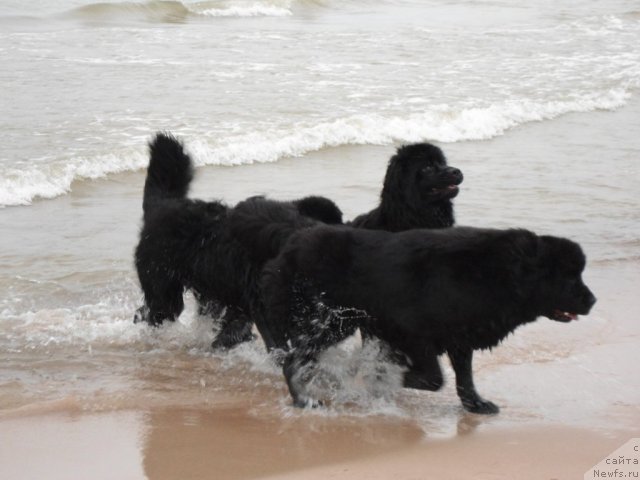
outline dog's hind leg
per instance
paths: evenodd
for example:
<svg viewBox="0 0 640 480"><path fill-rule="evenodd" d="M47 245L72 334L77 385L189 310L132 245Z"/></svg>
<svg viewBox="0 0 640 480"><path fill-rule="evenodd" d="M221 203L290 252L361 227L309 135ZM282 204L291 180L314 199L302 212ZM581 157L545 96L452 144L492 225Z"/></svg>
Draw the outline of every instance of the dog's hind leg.
<svg viewBox="0 0 640 480"><path fill-rule="evenodd" d="M224 316L221 328L212 344L212 349L230 349L241 343L252 341L255 337L252 331L252 319L237 307L229 306Z"/></svg>
<svg viewBox="0 0 640 480"><path fill-rule="evenodd" d="M381 340L381 357L387 361L406 368L403 378L403 387L421 390L437 391L441 389L444 384L444 378L437 354L432 348L426 347L420 342L416 345L408 342L392 347L387 341ZM361 332L363 335L363 341L365 344L375 339L375 335L365 329L361 328Z"/></svg>
<svg viewBox="0 0 640 480"><path fill-rule="evenodd" d="M437 355L433 352L427 351L419 355L409 355L410 364L409 369L404 373L403 387L410 388L423 390L436 391L440 390L444 383L444 379Z"/></svg>
<svg viewBox="0 0 640 480"><path fill-rule="evenodd" d="M270 261L263 270L259 284L256 288L258 293L252 296L251 312L257 328L269 353L276 352L286 352L290 349L288 342L291 338L292 328L291 323L296 294L292 285L294 278L294 272L283 262Z"/></svg>
<svg viewBox="0 0 640 480"><path fill-rule="evenodd" d="M198 315L203 316L207 316L216 319L220 318L223 314L225 309L225 305L217 300L210 299L206 299L200 294L194 291L194 295L196 299L198 306Z"/></svg>
<svg viewBox="0 0 640 480"><path fill-rule="evenodd" d="M476 391L473 380L472 364L473 350L469 349L452 349L447 352L456 375L456 388L459 397L465 410L475 413L482 414L495 414L499 412L499 407L493 403L482 398Z"/></svg>
<svg viewBox="0 0 640 480"><path fill-rule="evenodd" d="M292 328L291 342L292 350L285 360L283 370L295 407L318 406L323 403L315 399L308 393L307 388L313 377L318 356L328 348L337 344L356 332L359 320L363 317L364 313L355 309L333 308L317 303L307 303L302 307L303 314L294 314L291 322ZM298 307L302 306L303 302L299 302Z"/></svg>
<svg viewBox="0 0 640 480"><path fill-rule="evenodd" d="M146 289L144 284L143 289L145 296L145 306L138 310L133 322L144 321L152 326L160 326L165 320L172 321L176 320L184 308L183 295L183 286L178 282L172 282L168 284L155 285L151 288Z"/></svg>

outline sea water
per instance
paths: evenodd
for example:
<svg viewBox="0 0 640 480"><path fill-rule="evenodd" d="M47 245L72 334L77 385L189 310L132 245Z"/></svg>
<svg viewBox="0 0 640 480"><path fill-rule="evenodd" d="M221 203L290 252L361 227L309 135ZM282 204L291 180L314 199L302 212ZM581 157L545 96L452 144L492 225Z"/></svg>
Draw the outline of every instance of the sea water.
<svg viewBox="0 0 640 480"><path fill-rule="evenodd" d="M24 2L0 1L1 116L0 193L0 411L13 411L71 402L87 409L117 409L139 404L197 404L250 395L279 410L289 404L281 376L256 341L223 355L208 350L214 335L210 319L199 317L191 299L178 323L155 330L131 322L141 298L132 260L141 218L141 199L149 138L161 129L182 137L198 168L193 196L235 202L255 193L290 199L313 193L331 196L350 218L375 206L387 160L399 143L435 141L466 176L456 206L458 223L478 226L521 227L572 238L583 245L590 260L586 275L600 299L593 315L576 325L560 325L543 320L510 338L492 354L480 355L478 376L501 403L511 403L511 419L541 418L589 422L609 405L638 405L637 388L620 386L622 378L638 376L628 365L639 332L631 319L639 306L635 296L640 262L640 159L640 8L636 1L512 1L310 0L92 2L77 0ZM398 389L398 374L391 366L383 385L363 386L375 362L354 338L332 355L346 394L335 398L366 414L374 403L388 413L416 416L428 424L459 410L454 391L426 395ZM585 389L594 393L578 410L572 402Z"/></svg>

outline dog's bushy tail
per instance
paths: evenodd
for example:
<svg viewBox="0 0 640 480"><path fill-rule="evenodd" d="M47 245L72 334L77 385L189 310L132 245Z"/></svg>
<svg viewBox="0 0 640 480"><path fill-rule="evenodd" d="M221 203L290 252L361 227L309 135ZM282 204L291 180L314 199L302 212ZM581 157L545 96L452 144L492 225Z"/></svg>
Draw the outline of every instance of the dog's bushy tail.
<svg viewBox="0 0 640 480"><path fill-rule="evenodd" d="M192 160L185 151L182 143L169 133L159 132L149 144L150 158L144 190L143 209L145 216L151 211L158 202L167 199L178 199L186 197L189 187L194 175Z"/></svg>

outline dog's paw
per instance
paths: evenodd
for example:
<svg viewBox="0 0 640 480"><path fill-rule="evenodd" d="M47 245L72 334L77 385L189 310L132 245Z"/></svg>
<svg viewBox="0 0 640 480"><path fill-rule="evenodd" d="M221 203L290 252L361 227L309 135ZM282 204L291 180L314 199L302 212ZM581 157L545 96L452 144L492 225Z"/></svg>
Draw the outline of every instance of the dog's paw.
<svg viewBox="0 0 640 480"><path fill-rule="evenodd" d="M216 351L221 351L228 350L242 343L252 341L257 338L254 334L250 332L240 335L228 334L224 334L224 332L221 332L212 343L211 348Z"/></svg>
<svg viewBox="0 0 640 480"><path fill-rule="evenodd" d="M134 319L133 320L134 324L140 323L143 322L148 322L149 312L149 311L148 307L144 306L137 309L134 315Z"/></svg>
<svg viewBox="0 0 640 480"><path fill-rule="evenodd" d="M479 398L474 400L463 401L463 405L464 409L472 413L479 414L487 415L491 415L499 413L499 407L492 402Z"/></svg>
<svg viewBox="0 0 640 480"><path fill-rule="evenodd" d="M305 396L300 396L293 400L293 405L297 408L310 408L315 409L324 406L324 401L318 400Z"/></svg>
<svg viewBox="0 0 640 480"><path fill-rule="evenodd" d="M410 370L404 373L403 387L421 390L436 391L440 390L444 383L443 377L438 375L430 376L423 374L425 373Z"/></svg>
<svg viewBox="0 0 640 480"><path fill-rule="evenodd" d="M145 323L154 328L161 327L163 323L164 319L156 315L152 315L149 308L144 306L137 309L134 315L134 319L133 320L134 324ZM169 317L168 321L173 321L175 320Z"/></svg>
<svg viewBox="0 0 640 480"><path fill-rule="evenodd" d="M289 351L285 349L279 348L275 348L269 351L269 355L273 361L277 366L283 367Z"/></svg>

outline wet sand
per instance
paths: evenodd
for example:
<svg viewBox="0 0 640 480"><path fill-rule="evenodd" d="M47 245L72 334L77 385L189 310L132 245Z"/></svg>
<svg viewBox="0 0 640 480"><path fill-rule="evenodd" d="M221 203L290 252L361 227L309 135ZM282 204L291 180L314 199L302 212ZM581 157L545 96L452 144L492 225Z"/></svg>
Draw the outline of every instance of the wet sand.
<svg viewBox="0 0 640 480"><path fill-rule="evenodd" d="M410 421L403 422L382 418L369 418L365 421L316 417L287 418L279 420L257 418L245 407L225 406L211 409L165 409L131 412L90 413L72 412L6 419L0 423L0 477L7 479L141 479L160 480L191 479L313 479L342 478L351 480L424 479L574 479L581 478L587 470L634 436L631 431L621 430L605 432L574 428L552 427L507 428L484 424L482 417L461 414L455 435L447 439L431 439Z"/></svg>

